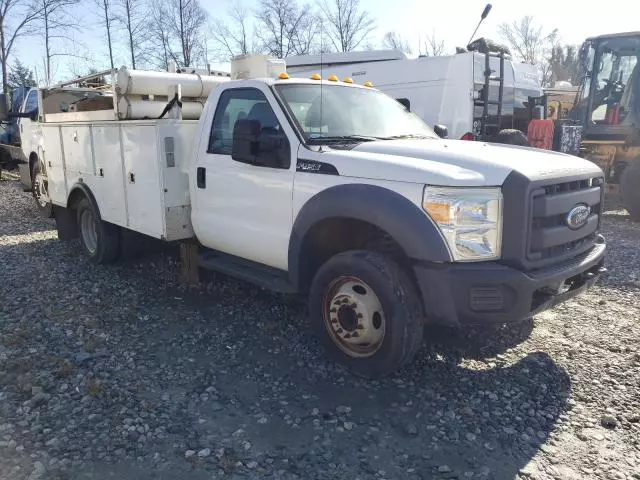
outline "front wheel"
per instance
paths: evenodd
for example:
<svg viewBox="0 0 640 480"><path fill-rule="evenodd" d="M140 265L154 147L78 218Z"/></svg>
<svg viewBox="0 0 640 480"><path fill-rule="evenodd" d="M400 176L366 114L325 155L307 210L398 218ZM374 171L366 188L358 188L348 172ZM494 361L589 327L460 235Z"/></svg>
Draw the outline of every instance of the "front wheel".
<svg viewBox="0 0 640 480"><path fill-rule="evenodd" d="M53 208L49 194L49 184L46 169L42 161L38 159L33 164L31 173L32 185L32 194L37 204L40 214L47 218L53 218Z"/></svg>
<svg viewBox="0 0 640 480"><path fill-rule="evenodd" d="M113 262L118 257L120 238L118 227L102 220L99 212L88 199L84 198L77 204L77 223L80 240L83 250L91 262L97 264L104 264Z"/></svg>
<svg viewBox="0 0 640 480"><path fill-rule="evenodd" d="M310 312L314 330L330 356L338 363L346 367L358 375L369 378L383 377L399 369L411 361L421 346L423 335L423 314L420 299L412 280L392 258L376 252L359 250L343 252L329 259L318 271L312 283L309 300Z"/></svg>

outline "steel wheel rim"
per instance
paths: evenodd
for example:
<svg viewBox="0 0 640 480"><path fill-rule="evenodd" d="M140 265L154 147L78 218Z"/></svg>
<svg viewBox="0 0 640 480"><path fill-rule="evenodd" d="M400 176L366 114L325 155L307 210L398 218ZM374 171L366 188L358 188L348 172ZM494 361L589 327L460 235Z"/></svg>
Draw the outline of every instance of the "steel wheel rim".
<svg viewBox="0 0 640 480"><path fill-rule="evenodd" d="M367 284L356 277L350 276L338 277L329 285L323 298L323 318L325 326L333 342L345 353L351 357L358 358L371 357L381 348L385 334L386 327L385 315L381 303L374 290Z"/></svg>
<svg viewBox="0 0 640 480"><path fill-rule="evenodd" d="M93 214L90 210L84 210L81 215L81 230L83 241L88 251L93 254L97 251L97 228L95 218Z"/></svg>
<svg viewBox="0 0 640 480"><path fill-rule="evenodd" d="M49 202L48 185L48 181L47 177L42 170L42 166L39 164L38 170L35 176L33 188L36 200L41 207L45 207Z"/></svg>

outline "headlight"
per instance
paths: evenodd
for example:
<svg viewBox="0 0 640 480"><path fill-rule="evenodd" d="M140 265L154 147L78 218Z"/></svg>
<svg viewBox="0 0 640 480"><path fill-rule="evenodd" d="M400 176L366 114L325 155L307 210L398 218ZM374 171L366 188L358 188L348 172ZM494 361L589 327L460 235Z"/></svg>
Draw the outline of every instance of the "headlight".
<svg viewBox="0 0 640 480"><path fill-rule="evenodd" d="M502 194L500 188L433 187L427 186L424 191L423 202L423 208L438 225L448 244L450 250L455 261L473 261L499 259L501 254L502 222Z"/></svg>

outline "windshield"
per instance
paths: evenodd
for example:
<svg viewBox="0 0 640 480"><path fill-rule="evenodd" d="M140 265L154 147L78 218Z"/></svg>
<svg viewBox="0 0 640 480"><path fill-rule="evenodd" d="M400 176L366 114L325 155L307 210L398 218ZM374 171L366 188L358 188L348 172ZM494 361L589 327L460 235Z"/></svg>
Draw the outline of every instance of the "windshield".
<svg viewBox="0 0 640 480"><path fill-rule="evenodd" d="M593 77L593 103L590 117L591 123L611 125L630 123L634 123L638 112L637 92L638 86L640 47L640 41L635 37L628 38L622 37L603 41L597 50L599 54L596 60L591 73ZM589 98L591 91L585 90L582 95L583 100Z"/></svg>
<svg viewBox="0 0 640 480"><path fill-rule="evenodd" d="M353 138L357 140L400 138L438 138L433 130L396 100L376 90L338 85L322 85L322 91L319 84L302 84L276 85L276 89L286 104L307 141L327 141L333 139L346 139Z"/></svg>

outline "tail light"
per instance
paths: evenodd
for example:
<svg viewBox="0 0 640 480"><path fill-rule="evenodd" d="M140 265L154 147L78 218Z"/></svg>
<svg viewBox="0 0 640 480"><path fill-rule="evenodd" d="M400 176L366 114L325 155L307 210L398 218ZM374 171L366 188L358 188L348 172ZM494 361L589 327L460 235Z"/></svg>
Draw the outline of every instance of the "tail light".
<svg viewBox="0 0 640 480"><path fill-rule="evenodd" d="M470 132L466 132L461 138L461 140L470 141L476 140L475 139L474 135Z"/></svg>

